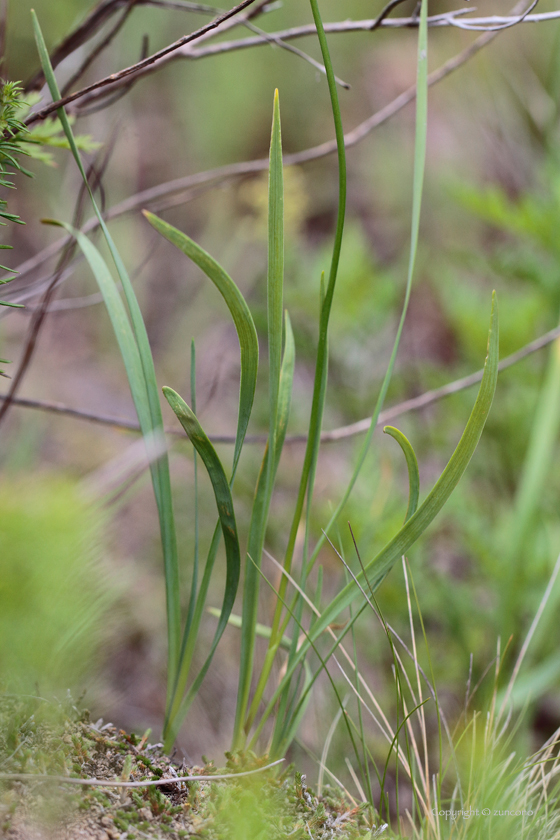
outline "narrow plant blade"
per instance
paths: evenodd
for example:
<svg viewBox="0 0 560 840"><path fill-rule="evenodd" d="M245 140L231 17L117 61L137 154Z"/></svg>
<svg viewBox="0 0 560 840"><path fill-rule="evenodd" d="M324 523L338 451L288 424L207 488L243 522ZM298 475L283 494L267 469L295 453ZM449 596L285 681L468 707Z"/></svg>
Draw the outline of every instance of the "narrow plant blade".
<svg viewBox="0 0 560 840"><path fill-rule="evenodd" d="M75 238L87 261L101 293L109 315L126 371L129 384L142 431L146 437L152 430L144 378L139 354L127 311L109 267L97 248L86 236L70 224L48 220L48 223L62 227Z"/></svg>
<svg viewBox="0 0 560 840"><path fill-rule="evenodd" d="M233 280L213 258L188 236L148 211L143 211L143 215L156 230L194 262L214 284L222 296L230 312L236 328L241 352L241 373L238 422L232 472L234 474L239 460L252 409L256 384L259 354L257 334L253 319L244 298Z"/></svg>
<svg viewBox="0 0 560 840"><path fill-rule="evenodd" d="M310 0L311 8L318 36L327 78L336 137L339 179L337 222L328 282L324 285L324 275L321 276L320 293L321 302L319 326L319 337L317 350L312 404L307 443L297 499L288 541L285 558L285 569L290 572L296 539L305 501L306 495L312 496L315 467L318 455L326 391L326 376L328 364L328 330L341 252L346 210L347 172L344 133L334 71L317 0ZM275 616L274 626L277 632L281 610L281 606ZM281 582L281 597L285 594L285 577Z"/></svg>
<svg viewBox="0 0 560 840"><path fill-rule="evenodd" d="M440 511L459 481L473 455L483 430L492 403L497 380L499 353L499 345L497 299L494 292L487 354L483 378L475 404L464 432L450 460L432 490L414 514L380 553L365 568L357 577L360 583L364 586L366 575L376 588L377 581L387 573L394 563L398 559L414 544ZM319 623L327 626L332 618L327 621L325 615L336 615L353 600L356 594L355 584L351 581L328 607Z"/></svg>
<svg viewBox="0 0 560 840"><path fill-rule="evenodd" d="M191 589L190 593L184 632L184 636L188 637L192 623L195 610L198 586L199 556L199 502L198 479L198 457L195 449L193 456L194 490L194 534L193 567L191 582ZM196 351L194 339L191 342L190 396L193 414L194 413L196 417L197 410L196 405Z"/></svg>
<svg viewBox="0 0 560 840"><path fill-rule="evenodd" d="M224 631L233 608L239 582L241 562L239 542L231 492L225 472L216 452L192 411L182 398L172 388L164 387L163 392L169 404L176 415L206 467L214 492L226 553L226 581L221 613L210 653L202 670L204 675L212 659L218 643ZM183 698L175 691L174 703L169 712L168 721L169 732L166 736L166 747L169 743L169 738L174 737L181 720L180 710Z"/></svg>
<svg viewBox="0 0 560 840"><path fill-rule="evenodd" d="M168 639L168 696L175 679L179 651L181 628L178 563L176 537L172 500L168 458L166 453L155 464L155 468L152 472L152 482L157 505L164 561ZM152 355L142 315L134 291L123 262L110 234L90 188L72 130L64 108L59 108L57 113L72 153L82 177L114 262L125 296L142 367L151 421L151 432L163 435L163 423ZM31 9L34 34L43 71L53 100L60 99L60 93L36 13Z"/></svg>
<svg viewBox="0 0 560 840"><path fill-rule="evenodd" d="M268 473L270 449L267 447L259 476L255 497L249 534L243 605L243 626L251 628L256 624L258 602L260 561L255 561L255 555L259 556L262 552L269 501L264 487ZM250 630L246 632L245 643L241 650L239 687L233 743L234 747L240 748L255 715L267 682L265 676L267 669L263 667L248 714L247 709L253 664L254 642L254 632ZM280 380L278 401L277 424L275 432L276 453L271 481L274 481L286 433L290 410L295 361L295 344L290 320L287 311L285 317L285 345ZM284 637L282 632L279 636L277 628L272 628L269 640L268 659L273 658Z"/></svg>
<svg viewBox="0 0 560 840"><path fill-rule="evenodd" d="M267 289L268 343L269 369L269 445L273 453L276 449L275 443L282 355L283 284L284 274L284 201L281 132L278 89L274 96L273 116L270 149L268 210L268 266ZM268 469L271 475L274 465L273 458Z"/></svg>
<svg viewBox="0 0 560 840"><path fill-rule="evenodd" d="M355 467L348 485L327 526L316 544L310 563L312 565L318 555L331 528L338 519L350 496L363 467L368 453L379 415L382 409L392 377L409 303L416 261L424 178L427 130L428 87L427 83L428 51L427 0L422 0L418 33L417 62L416 128L415 137L411 233L409 259L404 302L389 362L372 416L370 426L359 452Z"/></svg>
<svg viewBox="0 0 560 840"><path fill-rule="evenodd" d="M527 449L513 507L509 544L502 562L505 578L500 625L508 633L517 631L519 611L524 597L524 567L527 557L528 540L547 487L547 480L553 463L560 425L560 342L558 338L551 347L546 373L538 398Z"/></svg>
<svg viewBox="0 0 560 840"><path fill-rule="evenodd" d="M328 363L328 337L329 323L338 272L344 227L346 206L347 176L344 134L335 76L317 0L310 0L326 73L333 116L337 146L339 181L337 221L328 281L325 285L323 272L320 283L320 301L319 336L316 357L314 383L308 436L296 502L288 539L283 568L289 573L291 569L298 532L306 498L311 505L316 465L318 456L325 400ZM268 683L279 639L284 635L281 627L284 597L286 592L286 578L282 576L272 628L272 635L259 680L258 695ZM307 556L304 560L304 576L307 571ZM307 537L305 543L305 553L307 546Z"/></svg>
<svg viewBox="0 0 560 840"><path fill-rule="evenodd" d="M258 622L256 625L256 635L261 638L269 639L271 634L271 628ZM238 629L241 629L243 620L241 616L232 613L229 617L228 624ZM218 608L208 607L207 612L216 618L220 618L221 612ZM293 640L286 636L282 640L281 647L288 650Z"/></svg>
<svg viewBox="0 0 560 840"><path fill-rule="evenodd" d="M279 95L276 89L274 97L269 159L268 220L267 316L269 372L269 433L266 452L256 490L249 534L245 571L239 681L233 740L233 748L242 748L244 739L243 727L245 721L253 672L260 579L257 570L261 567L262 554L279 453L277 446L278 421L282 359L282 326L284 263L284 194Z"/></svg>

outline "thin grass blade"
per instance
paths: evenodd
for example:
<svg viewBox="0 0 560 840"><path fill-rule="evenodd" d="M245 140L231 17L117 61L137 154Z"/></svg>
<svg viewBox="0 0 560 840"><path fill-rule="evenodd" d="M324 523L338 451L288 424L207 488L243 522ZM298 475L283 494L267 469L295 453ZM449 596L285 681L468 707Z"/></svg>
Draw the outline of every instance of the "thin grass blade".
<svg viewBox="0 0 560 840"><path fill-rule="evenodd" d="M243 728L246 716L254 664L254 655L260 579L257 571L261 564L263 548L279 453L277 447L280 381L282 366L284 255L284 190L279 95L276 89L274 96L269 162L268 207L267 327L269 367L269 433L267 447L256 490L248 542L248 556L245 567L239 682L233 740L234 748L242 746L244 737Z"/></svg>
<svg viewBox="0 0 560 840"><path fill-rule="evenodd" d="M312 403L307 443L297 497L284 560L284 567L289 574L291 570L297 535L306 499L311 503L316 465L318 456L325 400L328 363L328 331L341 251L345 219L347 179L344 134L334 71L317 0L310 0L326 73L336 135L339 177L337 224L328 281L326 285L322 273L320 288L320 305L319 337L317 349ZM269 679L277 647L277 640L282 637L284 629L281 625L284 599L286 591L286 579L283 575L280 584L279 595L272 626L273 632L260 676L257 694L261 694ZM289 620L287 615L285 623Z"/></svg>
<svg viewBox="0 0 560 840"><path fill-rule="evenodd" d="M273 485L286 433L290 410L295 362L295 345L289 314L285 312L285 345L280 378L277 409L277 423L274 435L276 450L272 475L268 474L268 468L270 449L267 445L257 485L249 533L243 604L243 627L253 627L257 619L260 559L264 543L264 535L270 502L270 496L266 492L265 484L268 476ZM240 676L233 745L238 748L244 743L244 738L250 727L266 685L261 673L249 711L247 711L253 664L254 646L255 637L253 631L247 631L245 638L245 646L242 645L240 661ZM281 644L284 637L282 632L278 637L277 628L272 627L268 650L276 651ZM255 556L259 556L259 562L255 562Z"/></svg>
<svg viewBox="0 0 560 840"><path fill-rule="evenodd" d="M75 238L87 261L103 297L120 350L142 431L145 436L152 432L144 378L139 354L127 311L109 267L97 248L86 236L69 224L48 219L48 223L62 227Z"/></svg>
<svg viewBox="0 0 560 840"><path fill-rule="evenodd" d="M199 559L199 505L198 482L198 456L195 448L193 455L193 461L194 507L194 539L193 562L193 570L191 580L191 589L190 593L184 632L184 636L188 637L195 611L198 585ZM191 342L191 356L190 385L192 412L196 415L197 410L196 405L196 351L194 339Z"/></svg>
<svg viewBox="0 0 560 840"><path fill-rule="evenodd" d="M382 410L392 376L408 308L412 286L416 261L424 178L427 131L427 114L428 92L427 78L428 58L428 33L427 20L428 4L427 0L422 0L421 5L418 35L417 64L416 126L415 141L411 233L409 260L404 302L388 366L373 413L371 423L360 450L353 473L346 489L329 522L317 543L310 559L310 566L314 563L330 530L340 515L350 496L363 467L377 423L379 415Z"/></svg>

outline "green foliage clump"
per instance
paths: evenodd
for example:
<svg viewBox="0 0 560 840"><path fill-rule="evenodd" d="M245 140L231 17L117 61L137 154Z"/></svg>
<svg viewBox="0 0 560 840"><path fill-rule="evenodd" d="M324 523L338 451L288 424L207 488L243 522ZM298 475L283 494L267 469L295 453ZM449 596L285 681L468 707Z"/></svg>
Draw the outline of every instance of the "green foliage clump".
<svg viewBox="0 0 560 840"><path fill-rule="evenodd" d="M7 179L11 174L6 167L11 165L17 170L29 174L22 166L19 160L20 154L29 154L22 146L22 137L29 133L27 128L19 118L22 103L21 99L22 89L19 82L3 82L0 90L0 186L13 189L15 184ZM0 218L19 224L24 223L18 215L7 212L7 201L0 198ZM5 225L5 221L0 223ZM10 247L4 245L3 248Z"/></svg>
<svg viewBox="0 0 560 840"><path fill-rule="evenodd" d="M82 682L94 662L100 639L100 619L115 596L100 565L102 521L85 499L81 497L74 483L62 478L22 479L14 480L4 477L0 491L0 683L26 691L54 689L66 689Z"/></svg>

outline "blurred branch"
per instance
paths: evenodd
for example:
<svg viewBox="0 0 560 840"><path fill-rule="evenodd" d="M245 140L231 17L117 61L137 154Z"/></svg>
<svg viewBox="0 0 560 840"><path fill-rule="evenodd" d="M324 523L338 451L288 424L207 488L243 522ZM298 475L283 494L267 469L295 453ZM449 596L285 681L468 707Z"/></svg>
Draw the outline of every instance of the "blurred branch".
<svg viewBox="0 0 560 840"><path fill-rule="evenodd" d="M497 15L464 19L473 10L463 8L428 17L429 27L453 27L475 31L494 32L523 23L537 23L560 19L560 10L544 13L532 14L528 12L537 4L533 1L527 12L522 15L497 16ZM271 37L287 41L299 38L312 36L316 33L313 23L266 34L267 38L256 36L227 41L205 47L179 51L178 57L196 59L252 47L265 45ZM417 28L419 19L415 16L404 18L383 18L379 24L378 19L325 23L325 32L334 34L371 31L378 28Z"/></svg>
<svg viewBox="0 0 560 840"><path fill-rule="evenodd" d="M42 120L57 110L90 93L126 80L125 84L130 81L130 77L138 75L141 71L190 43L213 31L255 2L255 0L244 0L231 9L216 17L212 21L195 31L182 37L176 41L139 62L93 83L79 91L61 98L61 99L32 114L26 121L26 126Z"/></svg>
<svg viewBox="0 0 560 840"><path fill-rule="evenodd" d="M78 100L89 100L107 96L106 87L111 92L130 82L132 77L136 80L159 69L169 61L179 59L197 59L274 42L284 47L286 41L315 34L315 26L310 24L274 33L261 33L251 37L197 48L192 46L193 42L225 31L223 24L229 23L228 27L242 25L262 11L267 6L267 0L257 3L256 10L243 17L235 17L238 13L249 7L255 0L244 0L232 9L216 16L213 21L133 65L95 82L35 112L26 119L27 126L45 118L60 107L69 105ZM496 32L523 22L539 22L560 18L560 11L540 14L529 14L539 0L533 0L528 8L519 14L464 19L472 10L463 8L432 16L427 20L430 27L449 26L485 32ZM337 22L324 25L328 33L371 31L384 27L397 28L418 27L417 15L406 18L390 18L386 16L398 4L393 0L377 18L370 20ZM108 0L89 16L89 36L118 8L128 0ZM70 52L86 40L87 27L85 22L55 53L55 63ZM152 0L134 0L133 5L147 4L172 8L188 8L185 4L175 5L179 0L169 0L165 3L156 3ZM197 11L214 12L213 7L197 6Z"/></svg>
<svg viewBox="0 0 560 840"><path fill-rule="evenodd" d="M157 201L160 210L163 205L162 199L182 193L197 194L203 189L235 178L247 176L268 170L269 162L267 157L255 160L235 163L176 179L144 190L118 203L108 210L104 217L108 221L137 210L150 207ZM365 138L371 131L384 123L415 99L417 89L414 85L345 135L345 147L350 148ZM468 61L500 33L490 32L481 35L470 45L429 75L427 85L432 86L445 78ZM300 152L284 155L284 166L300 165L330 155L336 151L336 141L332 140ZM63 237L17 267L19 281L57 254L69 242L69 237ZM83 227L83 233L93 232L99 225L98 219L92 218ZM11 290L14 298L23 291L29 298L29 285L22 290L16 287ZM178 203L172 199L171 203Z"/></svg>
<svg viewBox="0 0 560 840"><path fill-rule="evenodd" d="M118 33L122 28L133 10L134 6L137 4L137 0L128 0L123 13L114 26L109 31L106 35L93 49L70 79L64 85L61 90L63 96L67 94L75 85L91 65L111 43Z"/></svg>
<svg viewBox="0 0 560 840"><path fill-rule="evenodd" d="M377 426L382 425L410 411L421 409L433 404L446 397L469 388L481 381L483 374L483 369L474 373L400 403L382 412L379 416ZM124 430L139 432L140 428L138 422L124 418L76 409L60 403L22 398L12 398L12 403L19 406L68 416ZM560 327L556 327L502 360L499 364L499 370L502 371L514 365L560 338ZM321 433L321 442L334 442L352 437L366 432L371 424L371 416L355 423L329 431ZM217 444L235 444L235 437L227 435L210 435L210 440ZM305 443L307 439L306 435L288 435L285 440L286 444ZM246 443L265 443L268 435L251 435L246 438ZM165 428L166 433L175 436L184 437L184 433L175 428ZM0 394L0 401L6 400L6 395Z"/></svg>
<svg viewBox="0 0 560 840"><path fill-rule="evenodd" d="M402 4L406 0L391 0L384 8L378 16L374 21L370 28L370 32L378 28L393 9Z"/></svg>
<svg viewBox="0 0 560 840"><path fill-rule="evenodd" d="M128 0L102 0L86 17L82 23L72 32L55 48L50 57L53 68L57 67L62 61L92 38L121 7L125 6ZM25 84L26 91L40 88L44 82L44 75L42 70L38 70Z"/></svg>
<svg viewBox="0 0 560 840"><path fill-rule="evenodd" d="M74 51L86 43L99 32L115 13L128 4L131 0L102 0L99 4L89 13L80 25L63 40L51 55L51 62L54 69ZM163 8L179 9L208 14L219 14L220 10L205 5L184 0L135 0L134 6L159 6ZM44 82L44 76L41 69L27 81L25 86L26 90L38 89Z"/></svg>
<svg viewBox="0 0 560 840"><path fill-rule="evenodd" d="M72 261L76 246L76 242L69 238L61 253L56 269L49 282L38 307L33 313L22 355L15 374L10 384L8 393L4 396L0 410L0 423L2 422L14 401L17 393L30 366L38 344L39 337L46 320L50 306L62 278ZM86 176L90 192L99 191L103 207L105 203L105 193L102 181L103 176L114 148L116 137L116 133L112 140L107 146L99 163L95 162L90 165ZM82 222L87 192L83 183L79 191L74 210L73 219L75 227L79 227Z"/></svg>
<svg viewBox="0 0 560 840"><path fill-rule="evenodd" d="M8 11L8 0L0 0L0 64L5 64L6 46L7 19ZM5 65L2 69L3 76L8 76Z"/></svg>
<svg viewBox="0 0 560 840"><path fill-rule="evenodd" d="M247 20L243 24L245 27L250 29L266 39L267 42L280 47L302 58L310 64L321 73L326 74L326 70L323 64L317 61L306 53L277 37L273 34L268 33L256 26ZM335 75L336 82L342 87L349 90L351 86ZM404 0L398 0L398 2L404 2Z"/></svg>

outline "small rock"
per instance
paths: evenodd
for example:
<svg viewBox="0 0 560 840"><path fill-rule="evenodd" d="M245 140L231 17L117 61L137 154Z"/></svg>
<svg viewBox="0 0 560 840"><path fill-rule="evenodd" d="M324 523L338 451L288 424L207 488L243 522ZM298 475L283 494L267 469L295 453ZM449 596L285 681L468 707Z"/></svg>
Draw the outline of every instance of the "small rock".
<svg viewBox="0 0 560 840"><path fill-rule="evenodd" d="M151 820L152 816L151 811L147 808L140 808L138 811L138 815L142 821L147 821Z"/></svg>

